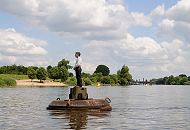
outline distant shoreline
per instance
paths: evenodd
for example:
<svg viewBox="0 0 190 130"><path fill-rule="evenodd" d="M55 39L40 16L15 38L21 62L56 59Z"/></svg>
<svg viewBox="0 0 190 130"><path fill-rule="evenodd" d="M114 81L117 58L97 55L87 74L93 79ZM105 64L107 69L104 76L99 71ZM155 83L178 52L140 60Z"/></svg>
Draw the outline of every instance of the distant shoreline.
<svg viewBox="0 0 190 130"><path fill-rule="evenodd" d="M45 80L45 81L42 82L44 83L40 83L40 81L35 79L32 81L29 79L25 79L27 80L16 80L16 84L18 84L15 86L26 87L62 87L67 86L63 83L57 82Z"/></svg>

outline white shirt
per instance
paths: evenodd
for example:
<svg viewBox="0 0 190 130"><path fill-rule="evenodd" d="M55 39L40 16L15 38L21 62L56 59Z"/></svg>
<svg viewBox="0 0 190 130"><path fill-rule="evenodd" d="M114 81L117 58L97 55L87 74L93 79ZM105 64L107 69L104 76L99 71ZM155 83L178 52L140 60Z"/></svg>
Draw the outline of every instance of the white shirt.
<svg viewBox="0 0 190 130"><path fill-rule="evenodd" d="M82 59L83 58L80 57L76 58L75 67L75 68L79 66L82 66Z"/></svg>

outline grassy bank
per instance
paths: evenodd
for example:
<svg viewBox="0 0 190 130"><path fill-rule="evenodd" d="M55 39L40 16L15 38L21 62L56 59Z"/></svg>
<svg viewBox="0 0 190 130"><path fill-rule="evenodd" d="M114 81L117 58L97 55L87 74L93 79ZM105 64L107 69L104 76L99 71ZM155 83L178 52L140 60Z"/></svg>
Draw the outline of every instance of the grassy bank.
<svg viewBox="0 0 190 130"><path fill-rule="evenodd" d="M27 75L23 75L11 74L0 74L0 87L11 86L16 86L16 80L21 80L28 79L28 76Z"/></svg>
<svg viewBox="0 0 190 130"><path fill-rule="evenodd" d="M27 75L23 75L11 74L0 74L0 87L14 86L18 85L16 86L38 86L36 87L41 86L39 87L44 86L44 87L47 86L64 86L66 85L62 83L61 84L59 80L55 81L54 81L51 79L47 78L44 82L45 83L40 83L39 80L35 79L31 82L31 81L28 77Z"/></svg>
<svg viewBox="0 0 190 130"><path fill-rule="evenodd" d="M23 75L11 74L0 74L0 78L5 78L17 80L21 80L28 79L28 76L27 75Z"/></svg>
<svg viewBox="0 0 190 130"><path fill-rule="evenodd" d="M0 87L12 86L16 86L16 80L12 78L7 76L8 75L0 75Z"/></svg>

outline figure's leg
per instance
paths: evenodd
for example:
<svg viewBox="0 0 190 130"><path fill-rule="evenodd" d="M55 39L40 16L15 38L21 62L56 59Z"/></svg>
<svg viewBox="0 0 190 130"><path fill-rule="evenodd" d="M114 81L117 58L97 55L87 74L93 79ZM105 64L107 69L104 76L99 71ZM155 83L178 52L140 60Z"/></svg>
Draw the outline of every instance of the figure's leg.
<svg viewBox="0 0 190 130"><path fill-rule="evenodd" d="M80 68L79 79L79 83L81 88L82 86L82 73L81 75L82 69Z"/></svg>
<svg viewBox="0 0 190 130"><path fill-rule="evenodd" d="M78 74L79 79L79 83L78 86L82 87L82 76L81 72L82 70L80 66L79 69L79 74L78 72L79 76Z"/></svg>
<svg viewBox="0 0 190 130"><path fill-rule="evenodd" d="M78 86L82 87L82 76L81 71L82 71L81 67L77 67L76 69L76 73L77 85Z"/></svg>
<svg viewBox="0 0 190 130"><path fill-rule="evenodd" d="M76 73L77 85L78 87L79 85L79 76L78 69L77 67L75 71Z"/></svg>

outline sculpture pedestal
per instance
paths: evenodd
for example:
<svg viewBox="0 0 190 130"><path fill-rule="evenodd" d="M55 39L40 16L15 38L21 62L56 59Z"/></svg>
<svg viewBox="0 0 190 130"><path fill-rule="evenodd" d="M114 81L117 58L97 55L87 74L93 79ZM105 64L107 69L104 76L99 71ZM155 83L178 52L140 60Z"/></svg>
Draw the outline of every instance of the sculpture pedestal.
<svg viewBox="0 0 190 130"><path fill-rule="evenodd" d="M87 88L76 86L72 88L70 88L70 90L69 99L82 100L87 100L88 98Z"/></svg>

